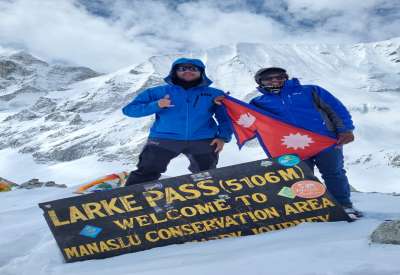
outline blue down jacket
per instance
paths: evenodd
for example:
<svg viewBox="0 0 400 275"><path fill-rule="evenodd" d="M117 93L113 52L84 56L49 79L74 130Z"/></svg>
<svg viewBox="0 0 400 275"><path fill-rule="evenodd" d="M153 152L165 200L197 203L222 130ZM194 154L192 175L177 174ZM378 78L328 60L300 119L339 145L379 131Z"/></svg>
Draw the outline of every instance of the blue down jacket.
<svg viewBox="0 0 400 275"><path fill-rule="evenodd" d="M294 125L314 132L330 136L336 138L338 133L352 131L354 128L350 113L342 103L330 93L321 87L314 85L301 85L298 79L294 78L286 81L284 86L280 92L276 94L268 91L260 87L258 89L263 95L253 98L249 103L264 110L268 111L280 119Z"/></svg>
<svg viewBox="0 0 400 275"><path fill-rule="evenodd" d="M205 66L199 59L194 59L180 58L173 63L169 74L164 80L168 84L147 89L139 94L134 100L122 109L123 113L130 117L141 117L155 114L155 121L151 128L149 137L176 140L195 140L216 138L220 138L227 142L231 140L232 130L229 118L224 107L214 104L215 97L223 95L223 91L208 86L213 82L206 75L204 71ZM172 83L172 78L173 68L179 64L187 64L190 63L202 69L202 82L197 86L186 90L179 86ZM175 107L163 108L158 107L158 101L167 95L169 95L171 103Z"/></svg>

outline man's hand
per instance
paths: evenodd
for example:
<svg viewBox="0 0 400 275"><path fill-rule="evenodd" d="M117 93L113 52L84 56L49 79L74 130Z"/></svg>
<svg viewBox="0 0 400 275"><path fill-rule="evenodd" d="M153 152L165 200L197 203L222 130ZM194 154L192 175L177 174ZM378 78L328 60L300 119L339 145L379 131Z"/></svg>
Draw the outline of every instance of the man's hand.
<svg viewBox="0 0 400 275"><path fill-rule="evenodd" d="M226 142L221 139L217 138L215 138L215 140L214 138L210 144L210 146L214 146L215 145L216 147L214 151L216 153L217 153L221 152L223 148L225 143Z"/></svg>
<svg viewBox="0 0 400 275"><path fill-rule="evenodd" d="M214 98L214 103L218 105L222 105L222 102L225 97L226 96L220 95L222 96L218 96Z"/></svg>
<svg viewBox="0 0 400 275"><path fill-rule="evenodd" d="M345 132L343 133L339 133L338 136L337 146L341 146L345 144L347 144L353 141L354 141L354 136L353 132Z"/></svg>
<svg viewBox="0 0 400 275"><path fill-rule="evenodd" d="M166 94L163 98L158 101L158 104L160 108L166 108L173 107L175 106L171 104L171 102L169 94Z"/></svg>

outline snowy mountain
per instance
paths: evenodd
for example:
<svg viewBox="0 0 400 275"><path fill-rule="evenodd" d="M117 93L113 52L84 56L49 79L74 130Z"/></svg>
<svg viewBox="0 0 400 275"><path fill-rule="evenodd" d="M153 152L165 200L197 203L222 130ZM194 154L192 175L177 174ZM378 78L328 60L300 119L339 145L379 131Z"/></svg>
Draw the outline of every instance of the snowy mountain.
<svg viewBox="0 0 400 275"><path fill-rule="evenodd" d="M299 78L303 84L317 84L327 89L343 101L351 111L356 125L356 142L346 147L346 162L353 185L360 190L390 192L400 191L397 179L400 175L400 152L399 141L400 131L396 126L400 121L400 38L375 43L347 45L317 44L254 44L244 43L177 55L155 56L140 64L136 64L110 74L100 75L90 69L53 65L24 53L16 53L0 56L0 147L2 151L0 175L16 182L30 178L57 175L54 179L70 185L117 170L132 170L152 122L152 117L136 119L124 117L121 112L121 107L128 103L143 89L163 83L162 79L168 72L171 62L178 57L185 56L200 58L207 63L207 73L216 86L230 92L232 96L246 101L256 94L253 75L259 68L267 66L280 66L286 68L290 76ZM233 140L226 148L221 157L220 166L263 158L265 153L253 142L239 153ZM177 159L167 174L174 175L186 173L184 159ZM21 167L30 167L29 171L21 171Z"/></svg>
<svg viewBox="0 0 400 275"><path fill-rule="evenodd" d="M70 84L100 75L89 68L58 65L51 65L25 52L19 52L12 52L5 55L0 53L0 99L2 102L2 110L6 109L4 102L10 102L10 106L5 105L10 109L24 105L22 101L29 101L25 98L35 100L38 95L44 95L49 91L60 90L64 89Z"/></svg>

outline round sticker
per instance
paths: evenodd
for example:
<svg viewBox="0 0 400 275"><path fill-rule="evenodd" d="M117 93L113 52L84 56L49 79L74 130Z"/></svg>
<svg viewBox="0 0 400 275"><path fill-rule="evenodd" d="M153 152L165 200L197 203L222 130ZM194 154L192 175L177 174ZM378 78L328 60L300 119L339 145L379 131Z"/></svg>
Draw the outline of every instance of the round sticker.
<svg viewBox="0 0 400 275"><path fill-rule="evenodd" d="M290 154L286 155L283 155L278 158L278 161L281 165L286 166L293 166L297 164L301 161L299 157L295 155L291 155Z"/></svg>
<svg viewBox="0 0 400 275"><path fill-rule="evenodd" d="M326 188L322 183L315 181L308 180L304 180L294 183L291 187L292 191L299 197L308 199L309 198L316 198L321 196L326 193Z"/></svg>

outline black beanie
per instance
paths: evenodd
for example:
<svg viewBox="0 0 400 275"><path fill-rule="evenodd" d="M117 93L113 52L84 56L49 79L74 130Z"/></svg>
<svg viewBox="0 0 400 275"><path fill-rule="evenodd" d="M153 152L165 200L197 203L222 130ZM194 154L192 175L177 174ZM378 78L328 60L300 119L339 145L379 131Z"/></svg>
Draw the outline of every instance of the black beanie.
<svg viewBox="0 0 400 275"><path fill-rule="evenodd" d="M263 68L257 71L254 77L255 80L257 84L261 85L261 81L262 77L273 74L284 74L288 79L288 76L286 70L282 68L276 67L271 67L267 68Z"/></svg>

